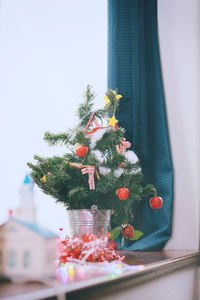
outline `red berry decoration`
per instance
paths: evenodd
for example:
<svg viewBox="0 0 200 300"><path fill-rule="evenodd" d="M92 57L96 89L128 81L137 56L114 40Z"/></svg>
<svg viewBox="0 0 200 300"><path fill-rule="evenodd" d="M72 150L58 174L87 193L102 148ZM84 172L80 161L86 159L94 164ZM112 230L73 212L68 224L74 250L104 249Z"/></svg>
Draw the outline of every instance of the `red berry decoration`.
<svg viewBox="0 0 200 300"><path fill-rule="evenodd" d="M134 227L130 225L127 225L122 231L122 235L123 233L124 237L129 239L134 237Z"/></svg>
<svg viewBox="0 0 200 300"><path fill-rule="evenodd" d="M88 151L88 147L83 145L79 147L76 151L76 155L79 157L85 157Z"/></svg>
<svg viewBox="0 0 200 300"><path fill-rule="evenodd" d="M154 196L156 197L154 197L149 200L150 205L152 209L158 209L162 208L163 202L162 198L160 197Z"/></svg>
<svg viewBox="0 0 200 300"><path fill-rule="evenodd" d="M117 191L117 195L120 200L126 200L129 196L129 190L126 188L119 188Z"/></svg>

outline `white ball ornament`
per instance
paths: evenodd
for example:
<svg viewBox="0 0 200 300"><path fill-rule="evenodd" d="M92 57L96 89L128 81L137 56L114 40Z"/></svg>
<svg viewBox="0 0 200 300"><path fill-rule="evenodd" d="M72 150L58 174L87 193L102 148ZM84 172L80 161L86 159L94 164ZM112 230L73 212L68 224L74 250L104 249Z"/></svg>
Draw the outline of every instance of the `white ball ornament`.
<svg viewBox="0 0 200 300"><path fill-rule="evenodd" d="M134 164L138 161L138 157L137 156L133 151L129 150L127 151L126 151L124 155L125 157L128 161L129 162L132 164Z"/></svg>
<svg viewBox="0 0 200 300"><path fill-rule="evenodd" d="M109 168L103 167L99 167L99 173L104 176L110 173L111 171L111 169Z"/></svg>
<svg viewBox="0 0 200 300"><path fill-rule="evenodd" d="M113 173L114 176L118 178L124 173L124 169L123 168L120 168L116 169Z"/></svg>
<svg viewBox="0 0 200 300"><path fill-rule="evenodd" d="M96 160L100 163L103 163L104 161L104 157L100 151L98 150L92 150L91 153L95 156Z"/></svg>

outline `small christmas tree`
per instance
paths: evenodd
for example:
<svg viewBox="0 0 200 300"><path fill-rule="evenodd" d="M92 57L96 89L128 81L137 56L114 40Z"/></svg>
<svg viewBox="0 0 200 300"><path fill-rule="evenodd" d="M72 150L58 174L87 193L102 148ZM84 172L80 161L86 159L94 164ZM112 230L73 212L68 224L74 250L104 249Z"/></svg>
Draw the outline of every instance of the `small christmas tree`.
<svg viewBox="0 0 200 300"><path fill-rule="evenodd" d="M35 155L34 157L37 161L37 164L27 163L32 170L32 177L35 182L43 191L43 192L52 196L59 202L63 203L67 209L90 209L92 205L96 205L99 210L104 209L112 209L112 224L111 238L116 239L121 232L123 237L133 240L138 239L143 233L133 229L133 209L134 205L148 195L152 194L156 197L156 191L153 185L142 186L143 177L138 158L132 150L128 150L132 145L124 138L125 130L117 125L118 122L115 117L115 113L118 107L122 96L112 90L108 90L105 97L106 102L104 108L99 110L93 111L94 101L95 96L90 86L88 86L85 95L85 102L78 107L78 115L80 122L76 128L60 134L53 134L47 131L44 136L45 140L50 146L60 144L66 146L66 154L60 157L43 158Z"/></svg>

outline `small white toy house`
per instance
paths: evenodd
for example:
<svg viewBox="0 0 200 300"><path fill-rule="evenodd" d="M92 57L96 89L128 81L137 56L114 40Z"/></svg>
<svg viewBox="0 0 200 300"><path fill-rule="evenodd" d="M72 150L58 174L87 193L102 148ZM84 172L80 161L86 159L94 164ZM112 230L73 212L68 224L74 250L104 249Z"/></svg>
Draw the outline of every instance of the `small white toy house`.
<svg viewBox="0 0 200 300"><path fill-rule="evenodd" d="M16 208L5 223L0 226L0 274L5 276L12 277L18 276L28 278L40 278L46 276L51 276L55 273L56 241L57 235L39 225L35 222L36 208L34 204L34 198L33 183L30 177L27 175L25 179L21 190L20 201L18 208Z"/></svg>

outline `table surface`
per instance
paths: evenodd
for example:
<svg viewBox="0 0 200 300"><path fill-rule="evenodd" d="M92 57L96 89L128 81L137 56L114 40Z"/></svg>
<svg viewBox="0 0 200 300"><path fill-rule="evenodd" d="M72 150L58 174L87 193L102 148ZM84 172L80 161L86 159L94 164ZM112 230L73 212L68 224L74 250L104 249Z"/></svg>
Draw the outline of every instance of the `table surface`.
<svg viewBox="0 0 200 300"><path fill-rule="evenodd" d="M85 288L96 285L97 286L102 283L108 282L110 277L106 276L104 272L101 272L98 268L94 272L84 276L81 278L74 278L70 281L68 281L65 285L60 282L56 279L49 279L45 281L41 282L36 280L31 280L25 283L23 282L6 282L2 280L0 282L0 299L11 299L15 300L22 299L31 299L31 293L32 295L32 299L37 299L37 296L34 296L36 292L41 292L44 297L39 299L50 299L54 293L56 296L56 290L61 290L63 287L63 293L72 292L82 288ZM168 251L140 252L124 251L120 251L119 254L125 256L125 263L131 266L138 266L135 271L124 272L123 276L132 276L140 272L149 270L157 268L164 265L193 258L200 263L200 252L194 251ZM27 295L27 298L24 296L29 294L30 298ZM143 266L140 270L139 266Z"/></svg>

